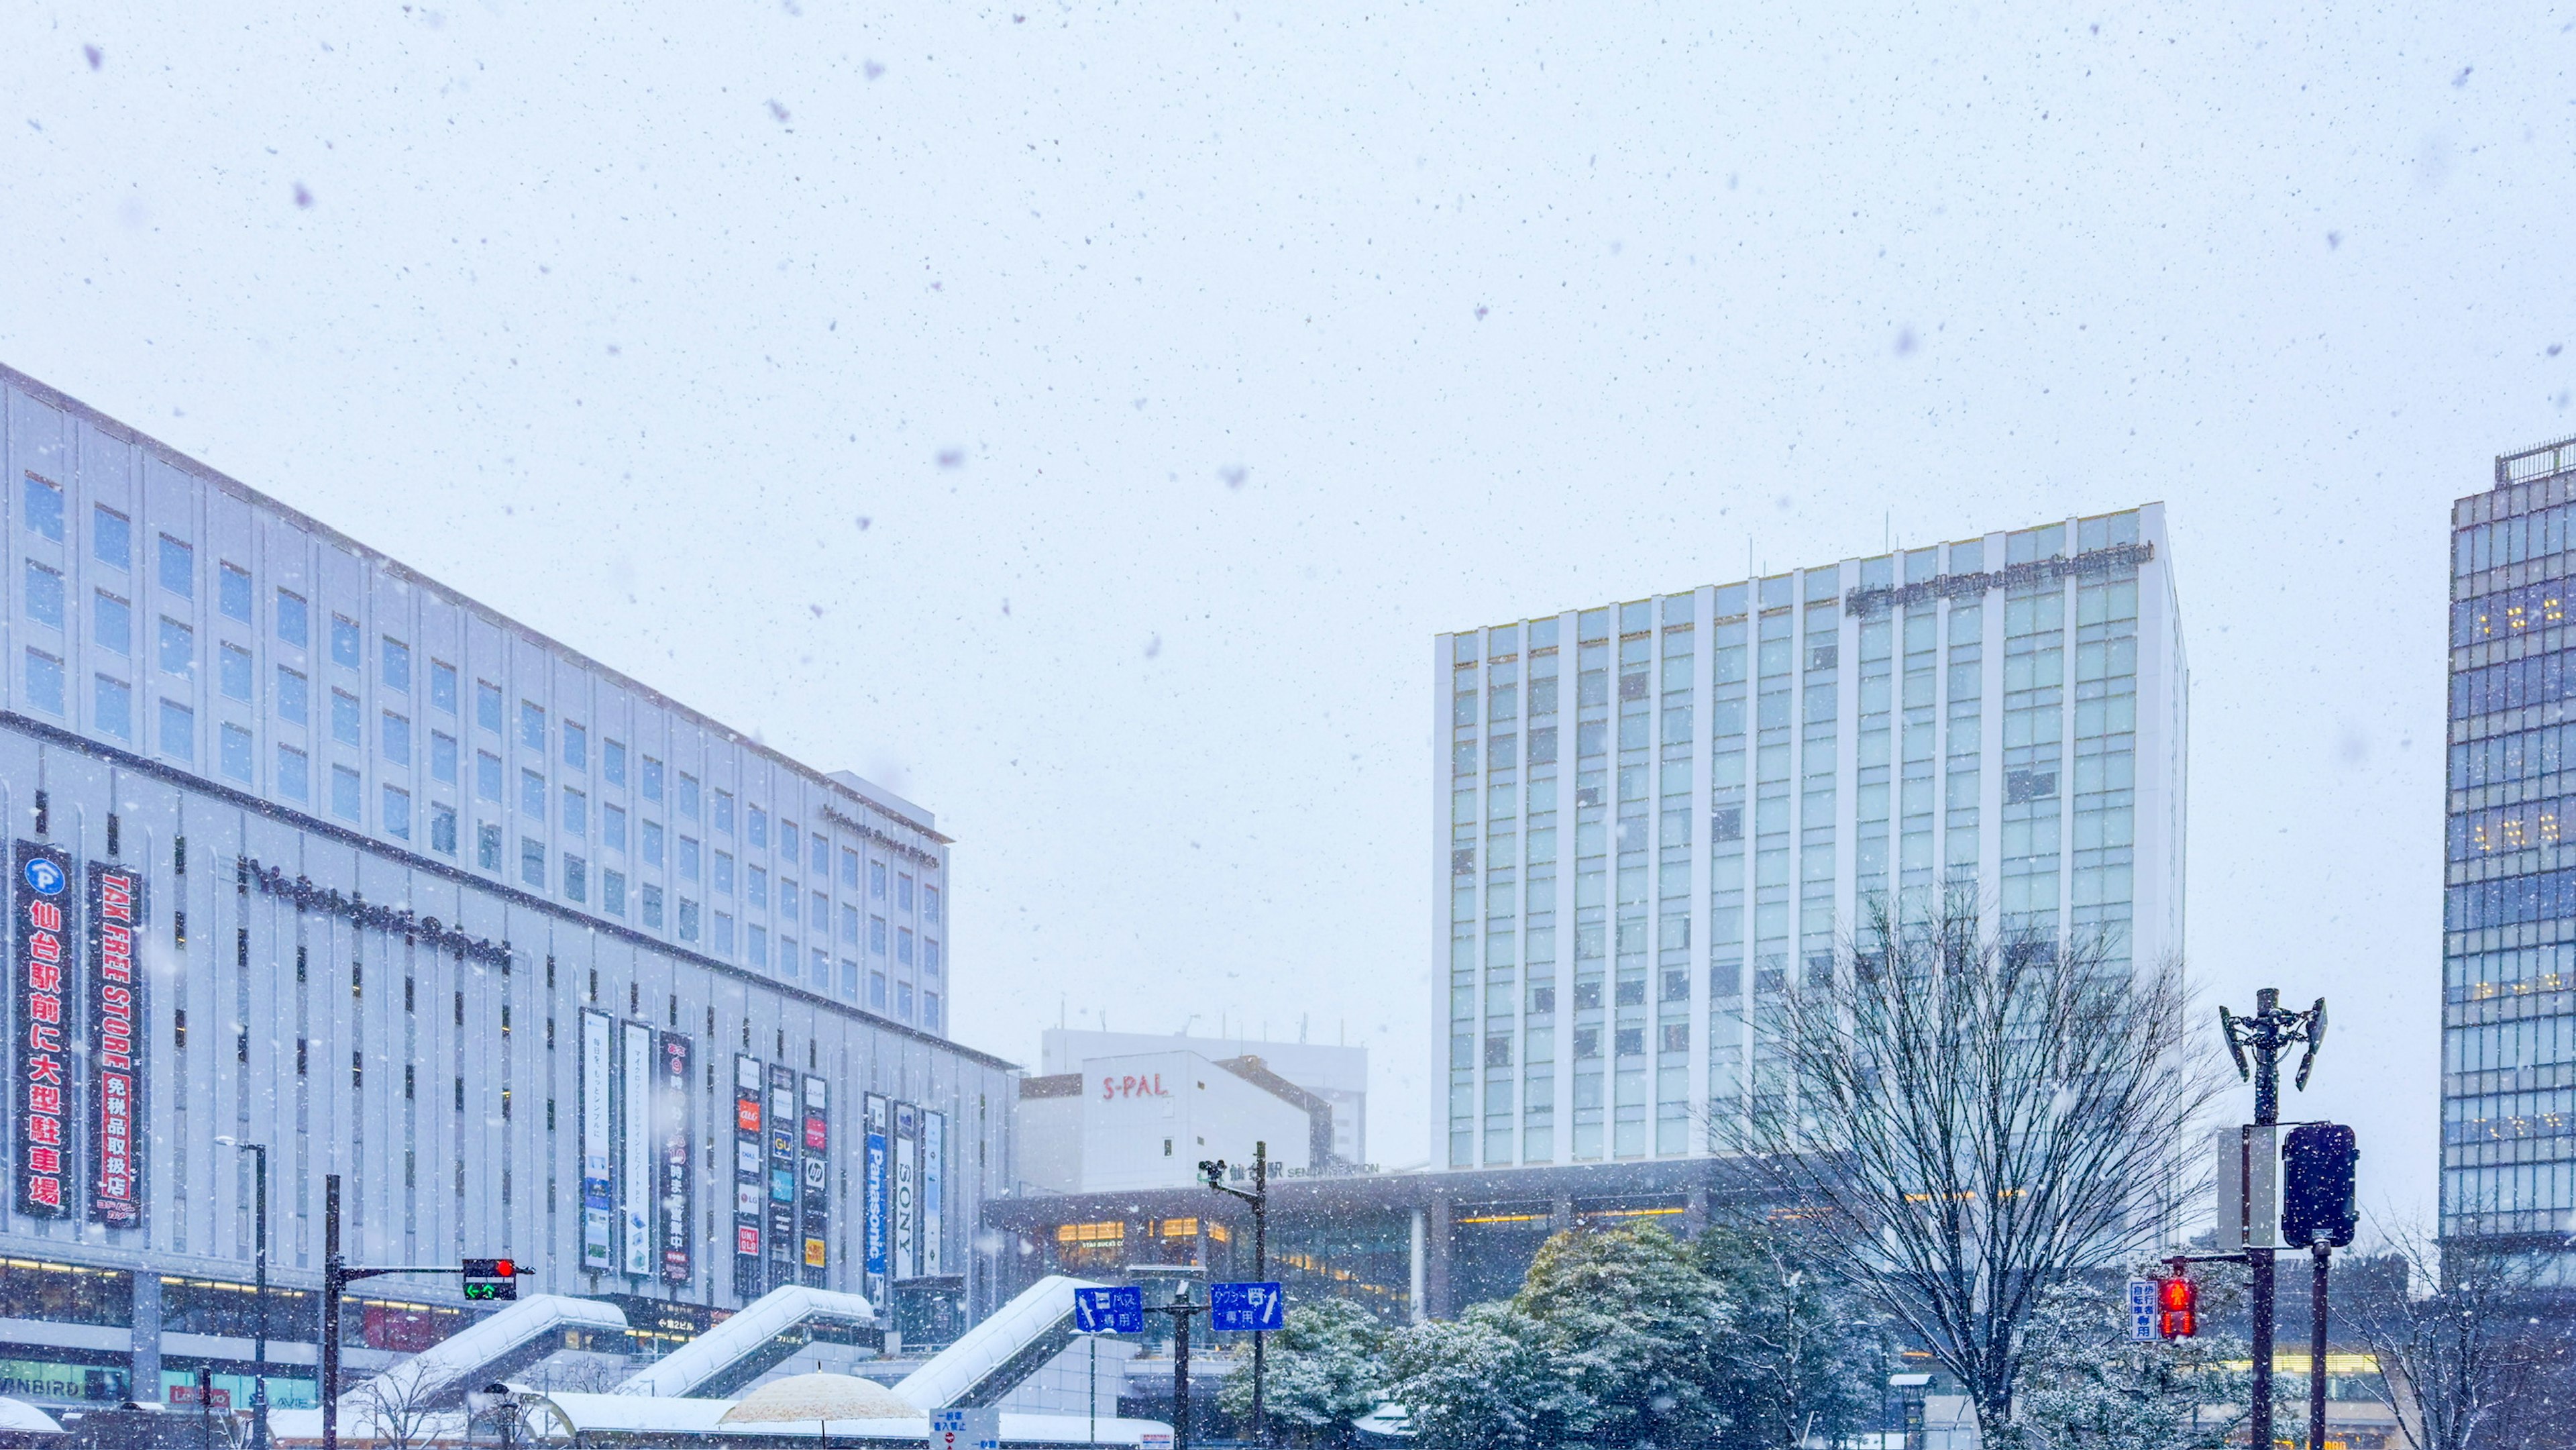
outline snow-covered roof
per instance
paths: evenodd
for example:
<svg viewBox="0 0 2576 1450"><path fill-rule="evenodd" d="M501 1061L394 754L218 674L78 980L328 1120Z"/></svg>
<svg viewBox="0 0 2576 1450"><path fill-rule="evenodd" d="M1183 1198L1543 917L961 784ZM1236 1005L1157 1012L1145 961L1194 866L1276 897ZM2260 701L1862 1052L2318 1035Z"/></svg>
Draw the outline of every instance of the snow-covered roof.
<svg viewBox="0 0 2576 1450"><path fill-rule="evenodd" d="M41 1409L29 1403L11 1398L0 1397L0 1431L19 1433L61 1434L61 1426Z"/></svg>

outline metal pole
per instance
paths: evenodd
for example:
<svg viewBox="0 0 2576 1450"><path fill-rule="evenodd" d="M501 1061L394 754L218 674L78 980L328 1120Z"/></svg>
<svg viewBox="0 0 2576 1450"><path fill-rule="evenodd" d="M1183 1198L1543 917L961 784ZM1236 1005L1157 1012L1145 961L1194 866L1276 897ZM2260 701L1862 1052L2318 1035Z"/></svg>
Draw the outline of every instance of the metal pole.
<svg viewBox="0 0 2576 1450"><path fill-rule="evenodd" d="M1266 1189L1267 1167L1266 1141L1256 1141L1252 1211L1255 1221L1255 1281L1266 1281ZM1266 1445L1265 1388L1265 1331L1255 1329L1253 1346L1252 1439L1256 1445Z"/></svg>
<svg viewBox="0 0 2576 1450"><path fill-rule="evenodd" d="M266 1144L253 1145L257 1175L255 1193L255 1285L254 1382L252 1402L252 1450L269 1450L270 1436L265 1372L268 1330L268 1165Z"/></svg>
<svg viewBox="0 0 2576 1450"><path fill-rule="evenodd" d="M1190 1450L1189 1358L1190 1354L1190 1312L1184 1307L1175 1312L1174 1416L1174 1450ZM1185 1282L1175 1292L1174 1306L1188 1305L1188 1290Z"/></svg>
<svg viewBox="0 0 2576 1450"><path fill-rule="evenodd" d="M213 1450L212 1419L213 1391L210 1366L201 1364L197 1370L198 1396L200 1406L202 1450Z"/></svg>
<svg viewBox="0 0 2576 1450"><path fill-rule="evenodd" d="M322 1450L338 1450L337 1401L340 1360L340 1297L341 1293L340 1216L340 1175L330 1173L326 1178L324 1283L321 1310L321 1342L318 1348L322 1426Z"/></svg>
<svg viewBox="0 0 2576 1450"><path fill-rule="evenodd" d="M1094 1333L1088 1336L1090 1346L1089 1395L1089 1411L1090 1427L1088 1443L1097 1444L1097 1359L1098 1335Z"/></svg>
<svg viewBox="0 0 2576 1450"><path fill-rule="evenodd" d="M2313 1264L2311 1343L2311 1377L2309 1391L2309 1450L2322 1450L2326 1443L2328 1301L2330 1245L2321 1240L2311 1245Z"/></svg>
<svg viewBox="0 0 2576 1450"><path fill-rule="evenodd" d="M2251 1337L2250 1445L2257 1450L2270 1450L2275 1443L2272 1405L2275 1343L2275 1262L2272 1248L2249 1245L2246 1250L2252 1272ZM2254 1042L2257 1127L2277 1125L2279 1029L2275 1018L2279 1005L2279 991L2273 987L2258 990L2255 1020L2259 1025ZM2270 1238L2270 1229L2260 1236Z"/></svg>

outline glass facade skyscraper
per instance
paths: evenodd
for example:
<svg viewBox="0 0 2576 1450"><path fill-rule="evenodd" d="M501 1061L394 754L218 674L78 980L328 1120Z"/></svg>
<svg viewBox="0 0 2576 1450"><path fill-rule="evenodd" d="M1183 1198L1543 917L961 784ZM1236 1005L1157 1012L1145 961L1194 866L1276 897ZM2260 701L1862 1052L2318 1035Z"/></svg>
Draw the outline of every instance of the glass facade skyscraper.
<svg viewBox="0 0 2576 1450"><path fill-rule="evenodd" d="M2576 925L2576 849L2563 843L2564 795L2576 791L2576 712L2576 669L2570 669L2569 575L2576 572L2576 438L2496 459L2493 488L2454 502L2450 638L2444 946L2442 1237L2558 1249L2576 1220Z"/></svg>
<svg viewBox="0 0 2576 1450"><path fill-rule="evenodd" d="M1768 1068L1745 1024L1763 996L1830 967L1864 900L1969 890L1995 926L2103 935L2119 961L2159 960L2181 947L2187 681L2160 504L1437 637L1434 648L1435 1003L1433 1161L1452 1168L1684 1156L1707 1152L1707 1107L1759 1084Z"/></svg>

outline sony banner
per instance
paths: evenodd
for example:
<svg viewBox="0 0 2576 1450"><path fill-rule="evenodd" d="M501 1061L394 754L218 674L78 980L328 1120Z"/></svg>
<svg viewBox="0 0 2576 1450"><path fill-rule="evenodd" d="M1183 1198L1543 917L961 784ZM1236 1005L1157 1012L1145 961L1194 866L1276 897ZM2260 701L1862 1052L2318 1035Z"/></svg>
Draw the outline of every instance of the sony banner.
<svg viewBox="0 0 2576 1450"><path fill-rule="evenodd" d="M762 1278L762 1245L763 1205L766 1198L763 1137L763 1069L760 1060L739 1054L735 1057L734 1118L735 1157L734 1174L734 1234L733 1277L735 1295L746 1303L767 1290Z"/></svg>
<svg viewBox="0 0 2576 1450"><path fill-rule="evenodd" d="M139 1227L143 1219L145 1039L145 985L138 961L139 929L144 919L144 881L140 872L119 864L92 862L89 867L88 1035L92 1123L95 1132L89 1220L116 1229Z"/></svg>
<svg viewBox="0 0 2576 1450"><path fill-rule="evenodd" d="M665 1283L680 1287L690 1283L693 1276L691 1218L694 1209L690 1077L693 1055L692 1039L678 1032L664 1031L658 1034L655 1119L660 1144L657 1194L661 1277Z"/></svg>
<svg viewBox="0 0 2576 1450"><path fill-rule="evenodd" d="M808 1075L803 1079L801 1222L802 1246L802 1283L812 1287L825 1287L829 1260L827 1227L830 1217L828 1170L828 1112L826 1080L820 1076Z"/></svg>
<svg viewBox="0 0 2576 1450"><path fill-rule="evenodd" d="M657 1245L653 1213L659 1149L653 1121L654 1083L654 1029L640 1022L623 1023L620 1071L620 1175L621 1269L626 1275L641 1278L656 1273Z"/></svg>
<svg viewBox="0 0 2576 1450"><path fill-rule="evenodd" d="M892 1199L893 1260L892 1277L898 1281L911 1279L919 1273L917 1259L919 1140L919 1109L911 1103L899 1102L894 1105L895 1129Z"/></svg>
<svg viewBox="0 0 2576 1450"><path fill-rule="evenodd" d="M945 1116L941 1112L925 1110L922 1115L922 1182L920 1244L920 1271L925 1277L944 1274L943 1236L944 1158Z"/></svg>
<svg viewBox="0 0 2576 1450"><path fill-rule="evenodd" d="M797 1225L801 1163L801 1116L798 1106L798 1074L786 1064L772 1064L768 1070L767 1132L769 1189L767 1207L766 1242L769 1269L765 1288L779 1288L801 1281L795 1262L800 1245Z"/></svg>
<svg viewBox="0 0 2576 1450"><path fill-rule="evenodd" d="M585 1009L580 1016L581 1052L578 1105L581 1161L582 1265L585 1272L607 1272L613 1267L612 1132L610 1105L612 1079L611 1056L611 1020L606 1014Z"/></svg>
<svg viewBox="0 0 2576 1450"><path fill-rule="evenodd" d="M882 1298L890 1269L888 1211L888 1193L890 1177L889 1149L890 1101L880 1094L864 1094L863 1131L862 1234L867 1297L884 1312Z"/></svg>
<svg viewBox="0 0 2576 1450"><path fill-rule="evenodd" d="M64 1194L65 1180L77 1171L72 1112L71 1044L66 1041L71 1006L64 976L70 959L69 855L58 848L22 839L16 843L13 901L15 971L19 974L15 1066L18 1153L13 1172L17 1211L41 1218L65 1218L75 1210Z"/></svg>

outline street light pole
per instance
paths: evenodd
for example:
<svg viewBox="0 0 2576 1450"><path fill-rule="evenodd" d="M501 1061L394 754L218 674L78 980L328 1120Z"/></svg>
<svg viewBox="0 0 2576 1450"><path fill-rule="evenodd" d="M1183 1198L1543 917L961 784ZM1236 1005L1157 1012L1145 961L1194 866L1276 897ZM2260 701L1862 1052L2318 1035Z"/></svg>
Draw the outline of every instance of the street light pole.
<svg viewBox="0 0 2576 1450"><path fill-rule="evenodd" d="M1266 1282L1266 1226L1267 1164L1266 1141L1256 1141L1253 1173L1254 1189L1248 1193L1221 1182L1227 1166L1223 1160L1204 1161L1199 1165L1207 1187L1246 1202L1252 1209L1255 1232L1254 1279ZM1265 1331L1255 1329L1253 1350L1252 1439L1256 1445L1266 1444L1265 1387Z"/></svg>
<svg viewBox="0 0 2576 1450"><path fill-rule="evenodd" d="M268 1150L266 1144L245 1142L226 1136L215 1141L255 1155L255 1275L254 1382L252 1400L252 1450L270 1450L270 1437L265 1369L267 1354L268 1322Z"/></svg>
<svg viewBox="0 0 2576 1450"><path fill-rule="evenodd" d="M2326 1027L2325 1004L2322 998L2306 1013L2282 1009L2278 988L2259 989L2255 1014L2241 1019L2220 1006L2221 1030L2242 1078L2251 1078L2256 1090L2255 1127L2266 1128L2278 1125L2279 1058L2287 1047L2303 1041L2307 1046L2296 1075L2296 1086L2303 1091ZM2259 1448L2274 1444L2273 1410L2274 1348L2276 1321L2274 1245L2248 1243L2243 1247L2252 1275L2252 1301L2249 1307L2252 1367L2249 1443ZM2260 1236L2268 1240L2278 1235L2277 1221ZM2254 1056L2250 1068L2246 1057L2249 1048Z"/></svg>

